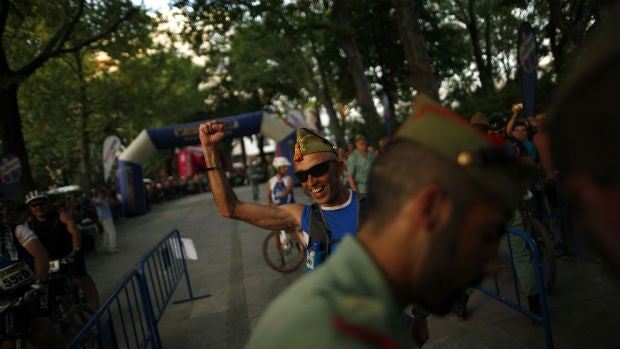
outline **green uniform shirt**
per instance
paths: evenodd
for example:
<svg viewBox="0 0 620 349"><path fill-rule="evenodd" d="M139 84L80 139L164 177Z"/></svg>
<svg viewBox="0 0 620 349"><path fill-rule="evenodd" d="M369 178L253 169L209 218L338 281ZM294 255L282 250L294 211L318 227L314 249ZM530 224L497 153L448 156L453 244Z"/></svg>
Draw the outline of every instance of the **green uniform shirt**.
<svg viewBox="0 0 620 349"><path fill-rule="evenodd" d="M346 236L339 245L338 251L314 272L303 277L288 288L270 304L252 332L247 348L255 349L266 348L349 348L416 347L405 320L402 309L398 307L384 278L377 267L363 248L353 237Z"/></svg>
<svg viewBox="0 0 620 349"><path fill-rule="evenodd" d="M352 176L354 180L357 187L357 191L361 193L367 193L367 185L369 172L373 162L375 158L374 154L367 150L367 157L362 156L356 149L349 156L346 163L347 167L347 174Z"/></svg>

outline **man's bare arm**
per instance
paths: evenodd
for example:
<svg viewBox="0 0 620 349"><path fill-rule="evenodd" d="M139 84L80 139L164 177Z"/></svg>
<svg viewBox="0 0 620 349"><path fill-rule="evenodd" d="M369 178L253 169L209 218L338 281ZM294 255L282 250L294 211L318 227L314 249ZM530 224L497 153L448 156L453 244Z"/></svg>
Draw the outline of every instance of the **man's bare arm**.
<svg viewBox="0 0 620 349"><path fill-rule="evenodd" d="M38 239L34 239L22 246L33 257L34 263L34 267L37 280L42 281L46 280L48 275L49 263L49 258L48 253L44 247Z"/></svg>
<svg viewBox="0 0 620 349"><path fill-rule="evenodd" d="M255 203L251 203L241 202L236 195L229 184L224 172L220 167L221 162L218 153L218 145L225 136L223 123L220 121L213 121L200 125L200 137L203 153L208 171L208 175L214 199L220 213L224 217L238 219L254 225L264 229L275 230L294 228L300 224L301 213L303 209L303 205L299 204L295 204L272 207Z"/></svg>
<svg viewBox="0 0 620 349"><path fill-rule="evenodd" d="M512 111L512 115L506 126L506 131L507 135L512 136L513 129L517 119L518 111L523 109L523 105L522 103L513 104L513 105L511 109Z"/></svg>
<svg viewBox="0 0 620 349"><path fill-rule="evenodd" d="M71 217L67 212L61 211L60 213L59 220L67 226L67 229L72 236L73 248L74 250L79 248L81 245L81 233L77 226Z"/></svg>

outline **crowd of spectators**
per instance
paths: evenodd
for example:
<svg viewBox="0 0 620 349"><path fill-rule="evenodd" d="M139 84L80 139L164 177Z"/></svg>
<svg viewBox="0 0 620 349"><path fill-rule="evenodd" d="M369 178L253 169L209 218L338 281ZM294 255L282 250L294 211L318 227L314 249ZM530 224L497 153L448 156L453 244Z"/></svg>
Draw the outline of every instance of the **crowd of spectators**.
<svg viewBox="0 0 620 349"><path fill-rule="evenodd" d="M188 178L183 177L169 176L167 178L158 180L145 179L144 185L147 204L150 208L151 204L174 200L189 195L207 192L209 192L210 188L208 179L204 173L197 173L193 176Z"/></svg>

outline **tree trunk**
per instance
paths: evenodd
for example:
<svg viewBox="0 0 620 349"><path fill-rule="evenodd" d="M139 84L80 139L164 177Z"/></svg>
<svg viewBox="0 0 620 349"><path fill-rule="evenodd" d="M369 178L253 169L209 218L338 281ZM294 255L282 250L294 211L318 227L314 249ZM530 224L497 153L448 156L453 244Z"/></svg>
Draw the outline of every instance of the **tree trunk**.
<svg viewBox="0 0 620 349"><path fill-rule="evenodd" d="M601 20L607 16L600 14L607 14L614 11L614 7L618 6L618 1L584 1L573 4L570 2L563 2L559 0L548 0L549 16L549 22L546 28L546 33L550 41L550 45L554 60L554 68L557 74L561 75L570 63L569 58L572 54L568 51L570 46L574 45L580 51L586 41L589 32L601 24ZM569 5L573 5L568 12Z"/></svg>
<svg viewBox="0 0 620 349"><path fill-rule="evenodd" d="M17 193L17 197L12 199L21 199L25 193L35 188L35 184L33 179L29 162L28 155L24 140L22 130L21 117L19 112L17 95L18 87L18 83L11 83L0 87L0 104L3 108L0 108L0 130L1 144L3 153L10 153L18 157L21 165L21 176ZM10 74L0 73L0 76L5 77Z"/></svg>
<svg viewBox="0 0 620 349"><path fill-rule="evenodd" d="M433 71L429 54L425 45L425 41L417 22L413 2L409 0L391 0L395 9L398 28L407 61L408 67L414 82L415 88L420 92L430 96L437 100L439 99L437 85Z"/></svg>
<svg viewBox="0 0 620 349"><path fill-rule="evenodd" d="M16 10L16 6L9 6L10 1L0 0L0 132L3 151L12 153L19 158L22 168L22 174L18 191L18 195L35 188L22 131L17 95L19 85L24 81L46 62L51 59L79 48L89 46L93 43L108 39L109 34L116 32L121 24L139 10L130 4L120 7L124 3L118 2L110 5L117 9L118 17L110 18L106 26L100 28L91 35L74 44L69 50L66 45L68 40L74 37L75 32L81 27L75 25L81 20L87 21L89 17L85 13L86 1L80 1L76 7L62 14L64 18L63 25L57 26L46 41L39 42L40 36L35 40L31 38L32 33L18 31L11 34L24 37L24 40L39 44L36 55L22 62L21 67L15 70L11 69L5 48L2 39L6 32L9 11ZM16 13L16 17L25 15Z"/></svg>
<svg viewBox="0 0 620 349"><path fill-rule="evenodd" d="M263 135L259 134L257 136L257 145L259 152L259 158L261 163L264 163L266 158L265 154L264 147L265 140ZM244 164L248 163L247 162L247 161L244 157Z"/></svg>
<svg viewBox="0 0 620 349"><path fill-rule="evenodd" d="M354 31L349 22L348 1L339 1L334 8L335 18L340 29L338 32L340 45L343 49L346 55L347 63L347 68L352 77L354 86L356 91L356 97L361 109L362 116L368 129L375 130L379 127L379 117L375 107L372 95L370 91L370 85L365 75L365 71L361 56L354 37ZM374 134L368 134L369 141L375 143Z"/></svg>
<svg viewBox="0 0 620 349"><path fill-rule="evenodd" d="M89 148L89 138L87 128L89 116L89 104L83 70L82 61L80 57L80 50L74 51L74 56L76 63L76 70L79 81L79 89L80 111L79 115L80 119L79 125L80 139L80 187L83 189L88 190L91 185L90 181L91 177L91 160Z"/></svg>
<svg viewBox="0 0 620 349"><path fill-rule="evenodd" d="M244 137L242 136L243 137L239 137L238 139L240 143L241 153L241 162L243 162L244 166L247 162L247 154L245 146Z"/></svg>
<svg viewBox="0 0 620 349"><path fill-rule="evenodd" d="M352 38L343 38L341 44L347 56L347 67L352 77L356 92L356 97L361 109L362 116L365 121L367 128L371 130L376 130L380 125L379 117L375 107L372 95L370 91L370 85L364 73L364 67L362 63L362 59L356 44ZM372 134L368 134L369 140L370 142L376 141Z"/></svg>
<svg viewBox="0 0 620 349"><path fill-rule="evenodd" d="M331 132L336 138L336 144L339 146L344 146L344 138L345 128L341 124L336 111L335 106L330 97L329 93L326 88L322 88L319 92L317 97L320 103L325 107L330 121L329 124L329 128ZM320 114L320 108L317 112Z"/></svg>
<svg viewBox="0 0 620 349"><path fill-rule="evenodd" d="M344 124L339 121L335 106L331 98L329 91L329 83L326 75L326 71L322 62L321 56L317 51L315 46L312 42L312 54L317 63L319 78L321 83L314 83L314 79L310 89L315 91L315 95L320 103L324 106L329 117L329 129L336 139L336 144L339 146L344 146L344 139L345 129ZM312 76L312 70L308 64L304 64L307 70L308 76ZM320 117L320 107L317 111L318 117Z"/></svg>
<svg viewBox="0 0 620 349"><path fill-rule="evenodd" d="M466 24L467 29L470 35L476 65L478 69L481 86L484 91L491 91L494 89L491 66L485 62L480 44L480 38L473 1L469 0L467 11L468 16ZM488 46L490 42L488 36L490 33L490 26L487 21L485 40ZM487 56L490 60L491 47L487 46L486 48L487 52Z"/></svg>

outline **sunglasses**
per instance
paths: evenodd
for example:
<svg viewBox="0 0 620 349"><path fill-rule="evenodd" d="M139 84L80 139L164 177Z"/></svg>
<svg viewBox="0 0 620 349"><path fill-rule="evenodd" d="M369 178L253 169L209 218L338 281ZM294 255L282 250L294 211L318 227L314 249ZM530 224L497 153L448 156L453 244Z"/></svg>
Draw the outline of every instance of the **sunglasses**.
<svg viewBox="0 0 620 349"><path fill-rule="evenodd" d="M45 206L48 204L44 202L36 202L34 203L29 204L29 207L40 207Z"/></svg>
<svg viewBox="0 0 620 349"><path fill-rule="evenodd" d="M300 182L306 182L309 175L316 178L325 175L328 171L331 163L337 162L335 160L330 160L318 164L314 166L307 170L294 172L296 179Z"/></svg>

